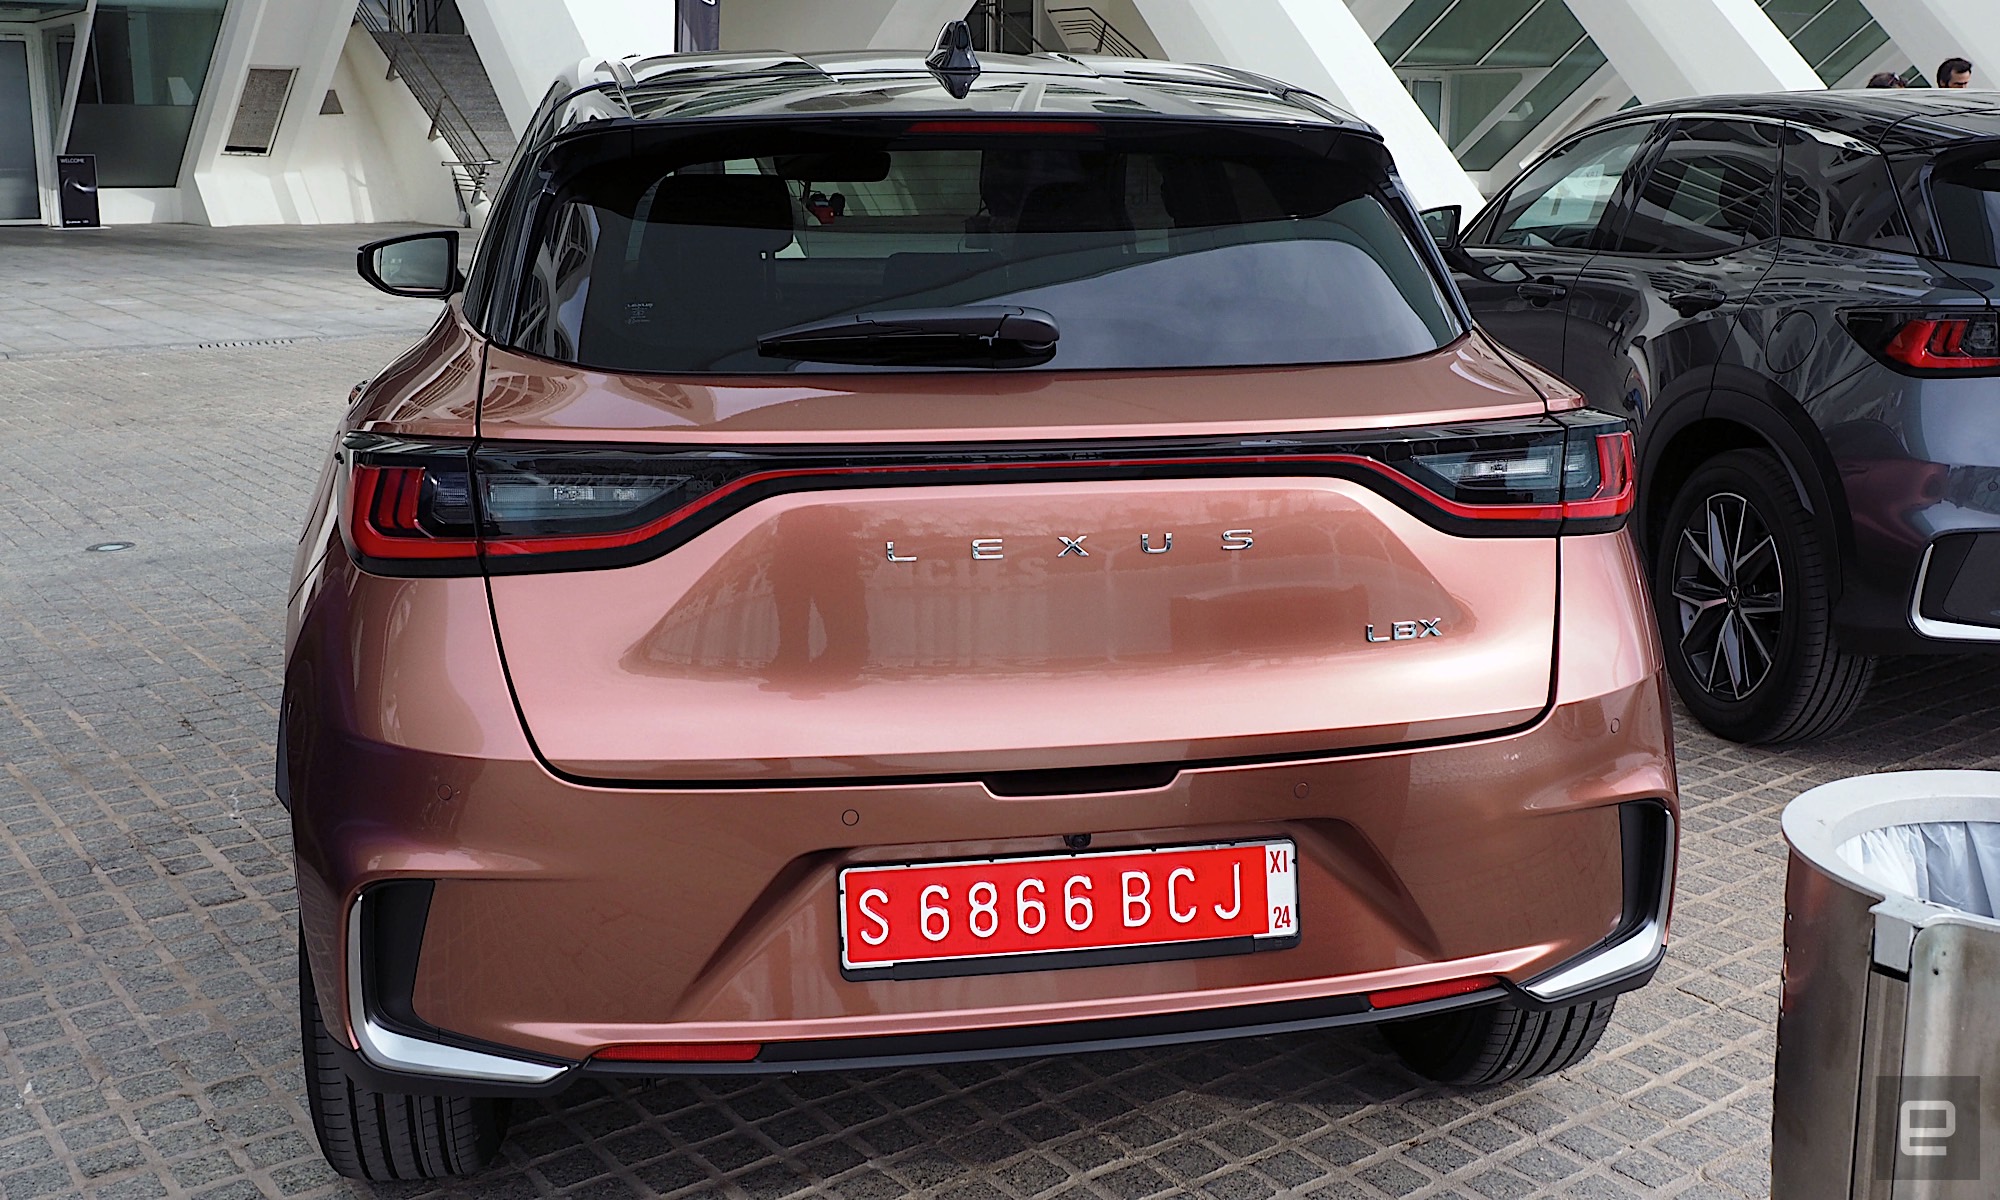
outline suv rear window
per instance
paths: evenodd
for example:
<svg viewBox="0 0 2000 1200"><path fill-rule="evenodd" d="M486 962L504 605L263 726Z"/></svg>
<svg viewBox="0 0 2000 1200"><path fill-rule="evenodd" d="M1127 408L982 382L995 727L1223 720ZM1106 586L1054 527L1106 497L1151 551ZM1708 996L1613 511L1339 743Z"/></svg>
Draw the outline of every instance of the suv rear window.
<svg viewBox="0 0 2000 1200"><path fill-rule="evenodd" d="M1939 165L1932 179L1931 200L1948 260L1991 267L2000 266L2000 148L1990 148L1984 153Z"/></svg>
<svg viewBox="0 0 2000 1200"><path fill-rule="evenodd" d="M751 374L965 366L951 354L888 366L760 352L758 337L812 321L861 313L1015 305L1053 316L1060 338L1044 360L1004 364L1048 369L1173 368L1352 362L1406 357L1438 350L1462 333L1451 305L1385 190L1386 180L1346 161L1259 140L1252 152L1190 153L1164 149L1159 135L1129 146L1110 136L863 139L763 134L745 156L676 162L671 153L602 155L560 181L531 239L511 341L519 350L599 369L642 372Z"/></svg>

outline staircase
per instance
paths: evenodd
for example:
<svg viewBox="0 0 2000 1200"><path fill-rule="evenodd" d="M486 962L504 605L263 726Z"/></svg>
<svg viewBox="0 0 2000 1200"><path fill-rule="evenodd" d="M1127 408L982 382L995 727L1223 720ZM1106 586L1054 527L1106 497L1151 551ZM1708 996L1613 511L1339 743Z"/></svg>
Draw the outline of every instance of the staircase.
<svg viewBox="0 0 2000 1200"><path fill-rule="evenodd" d="M1132 58L1144 58L1144 53L1114 26L1091 7L1079 7L1047 10L1046 15L1055 25L1071 52Z"/></svg>
<svg viewBox="0 0 2000 1200"><path fill-rule="evenodd" d="M463 218L469 227L474 206L487 200L491 184L499 179L518 144L489 77L469 34L412 31L411 9L381 0L361 0L356 18L367 28L390 62L389 78L401 78L431 119L431 135L443 138L455 157L440 164L451 173Z"/></svg>
<svg viewBox="0 0 2000 1200"><path fill-rule="evenodd" d="M1143 51L1093 8L1086 6L1046 9L1039 11L1060 37L1062 44L1048 45L1036 33L1036 13L995 0L978 0L966 17L974 32L976 50L1009 50L1019 52L1088 54L1135 58L1147 57Z"/></svg>

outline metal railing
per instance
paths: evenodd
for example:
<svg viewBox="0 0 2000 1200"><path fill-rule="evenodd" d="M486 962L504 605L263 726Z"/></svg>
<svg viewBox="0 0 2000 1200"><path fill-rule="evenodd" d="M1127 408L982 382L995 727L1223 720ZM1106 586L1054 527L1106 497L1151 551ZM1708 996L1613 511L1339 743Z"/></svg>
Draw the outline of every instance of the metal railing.
<svg viewBox="0 0 2000 1200"><path fill-rule="evenodd" d="M462 20L447 22L440 20L447 15L456 16L455 0L377 0L376 6L391 30L404 33L462 32L462 29L446 28L447 23L462 25Z"/></svg>
<svg viewBox="0 0 2000 1200"><path fill-rule="evenodd" d="M1148 57L1134 43L1090 6L1048 10L1046 15L1059 31L1071 51L1130 58Z"/></svg>
<svg viewBox="0 0 2000 1200"><path fill-rule="evenodd" d="M408 22L423 17L423 5L436 9L438 0L360 0L356 18L369 30L389 58L388 79L401 78L430 118L430 137L442 137L455 156L442 164L450 170L462 213L469 225L471 207L485 198L490 176L499 163L494 147L489 147L415 43L410 40Z"/></svg>
<svg viewBox="0 0 2000 1200"><path fill-rule="evenodd" d="M1036 23L1033 12L1002 5L999 0L979 0L968 14L968 21L973 27L983 49L1000 52L1057 53L1088 53L1133 58L1148 57L1137 45L1089 5L1044 10L1043 14L1064 39L1061 45L1048 45L1036 35Z"/></svg>

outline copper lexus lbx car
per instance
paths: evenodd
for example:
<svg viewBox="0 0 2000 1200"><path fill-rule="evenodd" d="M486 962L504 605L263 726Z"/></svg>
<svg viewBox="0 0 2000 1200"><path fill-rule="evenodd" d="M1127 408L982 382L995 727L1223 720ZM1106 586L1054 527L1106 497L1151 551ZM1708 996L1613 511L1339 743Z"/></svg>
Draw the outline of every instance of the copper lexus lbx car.
<svg viewBox="0 0 2000 1200"><path fill-rule="evenodd" d="M973 58L954 28L934 55L683 56L612 63L556 86L531 124L464 280L448 232L365 247L362 274L394 293L447 299L433 330L351 398L297 554L277 778L294 823L302 930L301 1011L311 1111L328 1160L348 1175L403 1179L475 1170L497 1150L510 1098L548 1094L580 1079L825 1069L1048 1054L1375 1023L1412 1069L1443 1082L1480 1085L1564 1068L1595 1045L1618 993L1646 982L1662 956L1678 812L1660 655L1626 523L1634 486L1629 430L1474 329L1375 132L1314 96L1227 69L1051 56Z"/></svg>

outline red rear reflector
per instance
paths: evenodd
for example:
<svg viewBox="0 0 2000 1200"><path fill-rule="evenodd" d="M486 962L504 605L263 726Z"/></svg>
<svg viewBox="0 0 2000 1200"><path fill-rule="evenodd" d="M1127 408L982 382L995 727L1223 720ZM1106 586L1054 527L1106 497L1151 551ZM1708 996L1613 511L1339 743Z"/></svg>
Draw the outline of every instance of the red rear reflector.
<svg viewBox="0 0 2000 1200"><path fill-rule="evenodd" d="M1934 370L1984 370L2000 367L2000 346L1993 334L1991 317L1975 318L1913 319L1904 324L1883 348L1882 353L1893 360L1915 368Z"/></svg>
<svg viewBox="0 0 2000 1200"><path fill-rule="evenodd" d="M910 125L906 132L913 135L938 134L1081 135L1094 135L1102 132L1102 127L1095 122L1057 120L977 119L919 121Z"/></svg>
<svg viewBox="0 0 2000 1200"><path fill-rule="evenodd" d="M1368 993L1369 1005L1375 1010L1409 1005L1481 991L1497 985L1499 978L1489 975L1475 976Z"/></svg>
<svg viewBox="0 0 2000 1200"><path fill-rule="evenodd" d="M638 1062L716 1062L737 1063L753 1061L763 1048L756 1043L634 1043L608 1046L595 1053L595 1059L603 1061Z"/></svg>

